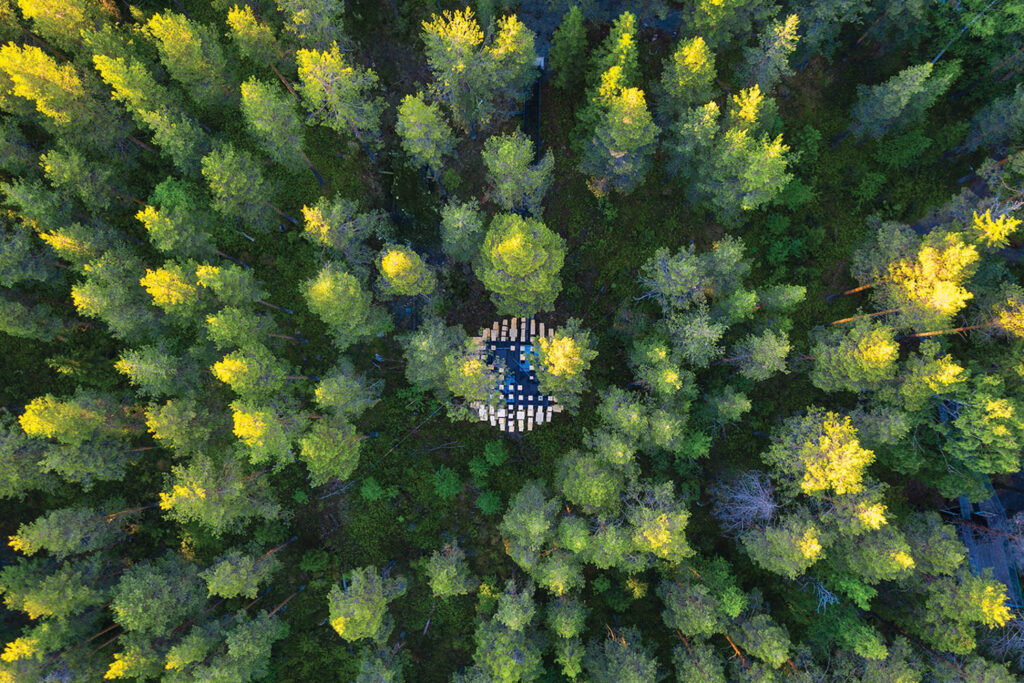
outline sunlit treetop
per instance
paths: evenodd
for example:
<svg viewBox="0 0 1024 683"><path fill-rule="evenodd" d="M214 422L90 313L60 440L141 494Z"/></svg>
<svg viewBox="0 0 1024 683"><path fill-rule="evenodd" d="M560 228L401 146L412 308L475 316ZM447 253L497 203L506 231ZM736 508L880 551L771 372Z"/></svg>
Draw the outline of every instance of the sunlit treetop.
<svg viewBox="0 0 1024 683"><path fill-rule="evenodd" d="M383 110L383 101L375 95L379 81L374 71L352 64L335 43L325 50L313 50L301 49L296 53L300 83L298 89L305 107L310 113L310 122L324 125L340 133L349 132L362 144L372 146L379 145L380 127L380 117Z"/></svg>
<svg viewBox="0 0 1024 683"><path fill-rule="evenodd" d="M938 342L926 339L921 345L917 353L912 355L906 360L903 368L897 377L898 395L883 391L882 397L910 411L918 410L925 407L932 397L955 392L968 378L968 372L949 354L941 354Z"/></svg>
<svg viewBox="0 0 1024 683"><path fill-rule="evenodd" d="M200 290L189 268L173 263L166 263L163 268L153 269L147 269L145 275L139 280L142 286L152 298L154 304L169 313L190 314L200 300Z"/></svg>
<svg viewBox="0 0 1024 683"><path fill-rule="evenodd" d="M834 493L840 495L862 491L865 468L874 460L874 453L862 447L849 417L814 407L806 416L789 419L764 459L788 477L796 489L810 496L821 497Z"/></svg>
<svg viewBox="0 0 1024 683"><path fill-rule="evenodd" d="M242 7L237 4L228 10L227 19L231 37L242 56L247 59L259 64L271 63L280 57L280 50L271 28L258 20L250 6L243 3Z"/></svg>
<svg viewBox="0 0 1024 683"><path fill-rule="evenodd" d="M63 401L49 394L34 399L27 404L23 414L17 419L28 436L53 438L68 445L78 445L98 435L109 436L120 436L126 434L126 427L121 408L105 396L82 392Z"/></svg>
<svg viewBox="0 0 1024 683"><path fill-rule="evenodd" d="M330 624L341 637L350 642L368 639L383 643L394 625L387 616L387 603L405 593L407 584L403 578L382 578L376 567L370 566L354 569L345 591L335 583L328 596L329 616Z"/></svg>
<svg viewBox="0 0 1024 683"><path fill-rule="evenodd" d="M476 47L483 43L484 35L471 9L468 6L465 10L445 11L440 15L434 15L431 20L422 22L423 39L426 44L428 61L434 69L452 59L451 68L456 71L464 70Z"/></svg>
<svg viewBox="0 0 1024 683"><path fill-rule="evenodd" d="M581 371L583 364L578 344L570 337L562 336L549 339L545 337L538 340L538 346L541 352L547 360L547 371L556 376L572 376L577 374Z"/></svg>
<svg viewBox="0 0 1024 683"><path fill-rule="evenodd" d="M212 366L211 371L216 378L232 387L235 392L244 397L261 397L269 399L281 391L287 372L287 366L275 357L271 351L262 345L251 340L241 349L233 351Z"/></svg>
<svg viewBox="0 0 1024 683"><path fill-rule="evenodd" d="M32 22L36 31L42 36L52 41L64 49L73 49L79 44L81 31L94 29L117 14L109 4L92 0L18 0L18 5L24 17Z"/></svg>
<svg viewBox="0 0 1024 683"><path fill-rule="evenodd" d="M990 209L980 216L976 211L973 215L972 230L973 235L983 246L991 248L1003 248L1009 245L1009 237L1021 226L1021 220L1006 214L1001 215L993 220Z"/></svg>
<svg viewBox="0 0 1024 683"><path fill-rule="evenodd" d="M685 108L703 104L711 100L715 93L713 87L716 74L715 65L715 55L711 52L703 38L698 36L687 40L681 40L672 55L666 60L661 79L662 87L673 105L673 113L678 114Z"/></svg>
<svg viewBox="0 0 1024 683"><path fill-rule="evenodd" d="M185 85L193 97L202 106L220 106L237 98L237 92L229 87L226 75L227 62L215 32L211 27L194 22L182 14L171 12L155 13L146 24L145 29L154 39L162 62L172 77Z"/></svg>
<svg viewBox="0 0 1024 683"><path fill-rule="evenodd" d="M0 47L0 67L10 78L15 95L34 101L39 112L60 124L71 124L88 101L84 86L76 69L68 64L60 64L40 48L33 46L22 47L11 42Z"/></svg>
<svg viewBox="0 0 1024 683"><path fill-rule="evenodd" d="M402 245L390 244L384 247L378 256L377 265L381 276L379 283L381 290L387 295L412 296L431 294L436 286L436 277L421 257L411 249Z"/></svg>
<svg viewBox="0 0 1024 683"><path fill-rule="evenodd" d="M994 308L995 325L1009 335L1020 338L1024 338L1024 289L1016 286L1006 286L1003 291L1003 297Z"/></svg>
<svg viewBox="0 0 1024 683"><path fill-rule="evenodd" d="M927 236L914 257L901 259L890 264L885 278L879 285L881 294L888 308L898 309L907 325L915 328L946 327L953 316L960 312L974 295L964 287L964 282L972 275L978 265L979 255L976 247L965 242L960 233L932 233Z"/></svg>

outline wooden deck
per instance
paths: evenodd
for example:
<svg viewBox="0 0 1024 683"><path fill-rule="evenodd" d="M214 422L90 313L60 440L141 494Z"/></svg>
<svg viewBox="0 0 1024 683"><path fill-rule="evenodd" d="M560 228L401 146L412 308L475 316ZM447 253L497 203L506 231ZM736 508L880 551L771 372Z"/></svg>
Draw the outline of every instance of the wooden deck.
<svg viewBox="0 0 1024 683"><path fill-rule="evenodd" d="M491 327L482 331L482 336L472 338L482 358L490 360L488 367L501 373L500 389L502 397L501 406L497 408L481 403L471 404L477 410L480 420L488 423L505 433L520 433L533 430L536 426L550 421L555 413L562 412L562 406L557 404L553 397L540 395L535 383L535 372L531 361L533 340L538 337L553 337L555 331L545 328L544 323L537 323L533 318L513 318L495 321ZM507 369L494 361L494 348L499 341L505 354L518 352L519 369L518 376L527 371L531 378L523 383L510 382L505 374Z"/></svg>

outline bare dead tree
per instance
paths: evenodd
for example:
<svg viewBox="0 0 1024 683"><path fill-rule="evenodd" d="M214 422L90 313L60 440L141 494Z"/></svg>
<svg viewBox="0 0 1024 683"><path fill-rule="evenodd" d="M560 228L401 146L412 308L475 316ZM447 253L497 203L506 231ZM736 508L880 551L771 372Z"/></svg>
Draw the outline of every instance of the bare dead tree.
<svg viewBox="0 0 1024 683"><path fill-rule="evenodd" d="M711 492L715 499L713 514L719 522L724 532L728 534L737 535L748 529L756 527L764 528L772 522L778 507L774 486L767 474L752 469L729 481L720 481L712 487Z"/></svg>

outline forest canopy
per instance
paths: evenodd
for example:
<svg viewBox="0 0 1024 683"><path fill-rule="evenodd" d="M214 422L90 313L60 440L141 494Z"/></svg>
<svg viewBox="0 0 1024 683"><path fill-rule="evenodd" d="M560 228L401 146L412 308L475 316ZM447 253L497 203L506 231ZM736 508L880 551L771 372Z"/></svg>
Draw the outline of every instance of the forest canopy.
<svg viewBox="0 0 1024 683"><path fill-rule="evenodd" d="M0 511L1 681L251 681L679 683L857 681L1007 683L1024 678L1024 280L1024 0L937 2L819 0L0 0Z"/></svg>

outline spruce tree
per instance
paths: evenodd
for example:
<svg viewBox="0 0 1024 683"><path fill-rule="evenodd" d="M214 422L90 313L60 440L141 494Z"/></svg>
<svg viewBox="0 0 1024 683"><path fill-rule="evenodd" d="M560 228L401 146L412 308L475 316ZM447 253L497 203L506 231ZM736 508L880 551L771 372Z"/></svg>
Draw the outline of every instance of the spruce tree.
<svg viewBox="0 0 1024 683"><path fill-rule="evenodd" d="M440 181L445 157L450 156L455 146L453 133L438 104L425 102L421 95L406 95L399 106L396 133L400 136L403 149L416 167L425 167L432 178Z"/></svg>
<svg viewBox="0 0 1024 683"><path fill-rule="evenodd" d="M554 166L554 158L550 150L536 163L533 142L517 130L513 135L490 136L485 142L482 155L495 201L504 211L527 211L535 216L540 214L542 200L552 182L551 176Z"/></svg>
<svg viewBox="0 0 1024 683"><path fill-rule="evenodd" d="M559 275L564 261L565 241L539 221L512 214L500 214L492 220L481 248L479 261L474 265L475 272L492 296L499 313L530 317L540 311L552 310L561 286Z"/></svg>
<svg viewBox="0 0 1024 683"><path fill-rule="evenodd" d="M560 23L553 36L546 69L552 73L552 84L563 90L574 90L582 80L578 65L584 61L587 47L586 32L582 13L578 5L573 5L562 18Z"/></svg>

